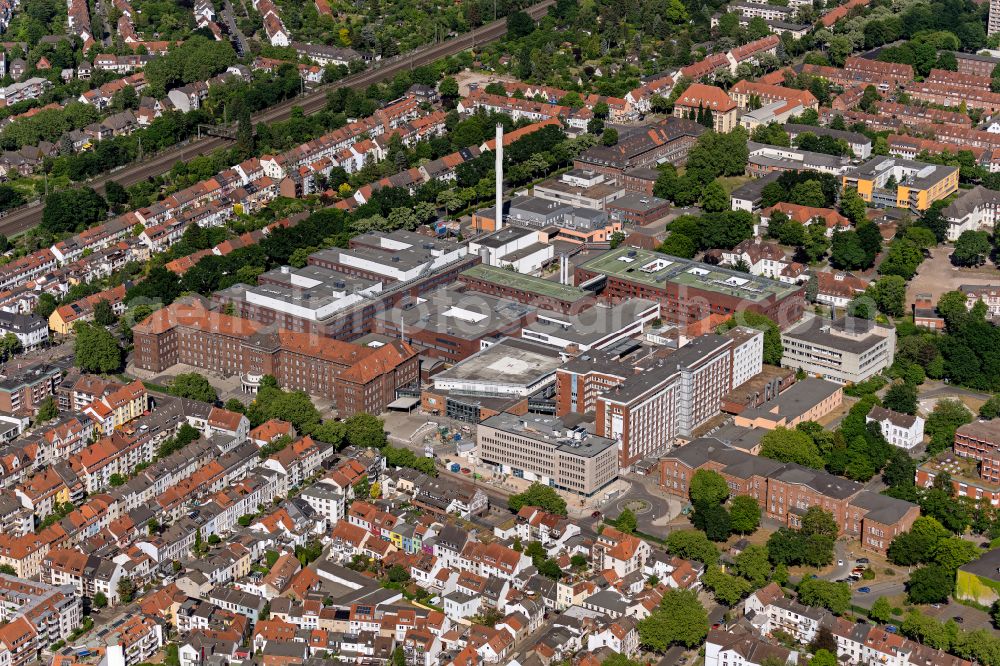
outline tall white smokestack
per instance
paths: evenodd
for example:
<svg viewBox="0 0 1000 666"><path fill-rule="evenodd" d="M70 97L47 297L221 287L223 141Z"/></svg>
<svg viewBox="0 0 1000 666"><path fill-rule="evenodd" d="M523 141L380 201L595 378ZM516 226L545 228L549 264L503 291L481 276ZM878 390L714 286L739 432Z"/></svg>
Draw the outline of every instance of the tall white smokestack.
<svg viewBox="0 0 1000 666"><path fill-rule="evenodd" d="M503 185L503 138L504 132L502 124L497 123L496 128L495 171L495 230L499 231L502 227Z"/></svg>

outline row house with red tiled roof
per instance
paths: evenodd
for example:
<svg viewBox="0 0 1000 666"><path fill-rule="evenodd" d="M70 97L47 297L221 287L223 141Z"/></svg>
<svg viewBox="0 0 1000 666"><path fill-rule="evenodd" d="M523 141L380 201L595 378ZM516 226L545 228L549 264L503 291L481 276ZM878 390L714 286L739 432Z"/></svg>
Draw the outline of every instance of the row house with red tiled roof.
<svg viewBox="0 0 1000 666"><path fill-rule="evenodd" d="M1000 110L1000 93L995 93L988 89L971 88L961 85L956 85L946 81L928 79L922 82L915 82L908 85L906 91L909 97L915 100L948 107L960 107L974 109L979 109L988 114L993 114Z"/></svg>
<svg viewBox="0 0 1000 666"><path fill-rule="evenodd" d="M685 77L696 82L722 71L728 71L730 68L730 63L725 53L715 53L707 56L702 60L684 67L680 69L679 73L681 77Z"/></svg>
<svg viewBox="0 0 1000 666"><path fill-rule="evenodd" d="M38 465L50 465L68 458L78 452L94 436L95 426L94 421L84 414L71 414L61 418L54 424L47 427L42 431L38 444Z"/></svg>
<svg viewBox="0 0 1000 666"><path fill-rule="evenodd" d="M79 452L69 462L89 493L97 492L109 486L112 475L129 476L138 465L152 459L154 451L152 446L148 440L144 442L139 439L115 433L109 436L104 437Z"/></svg>
<svg viewBox="0 0 1000 666"><path fill-rule="evenodd" d="M125 424L143 415L149 409L149 398L147 390L141 381L137 380L133 382L99 398L83 409L83 413L92 419L97 430L104 434L108 435Z"/></svg>
<svg viewBox="0 0 1000 666"><path fill-rule="evenodd" d="M314 440L309 435L295 440L281 450L274 453L263 462L263 467L278 472L283 478L289 489L297 486L318 472L322 463L329 458L333 451L333 447L328 444Z"/></svg>
<svg viewBox="0 0 1000 666"><path fill-rule="evenodd" d="M593 116L593 112L585 107L577 109L561 105L490 94L480 90L474 90L458 103L458 112L465 114L470 114L482 109L488 112L508 114L515 121L525 119L535 122L554 118L559 119L573 127L584 128Z"/></svg>
<svg viewBox="0 0 1000 666"><path fill-rule="evenodd" d="M53 525L37 533L31 533L21 536L0 533L0 565L9 565L14 569L15 575L21 578L35 578L41 574L43 560L51 547L64 543L67 537L65 530L58 525Z"/></svg>
<svg viewBox="0 0 1000 666"><path fill-rule="evenodd" d="M626 94L625 99L641 114L649 113L652 108L652 100L656 97L668 98L676 81L673 77L665 74L661 74L647 80L640 86Z"/></svg>
<svg viewBox="0 0 1000 666"><path fill-rule="evenodd" d="M14 260L0 267L0 289L5 289L19 285L34 279L56 268L57 260L52 250L45 248Z"/></svg>
<svg viewBox="0 0 1000 666"><path fill-rule="evenodd" d="M826 227L826 236L831 238L835 231L848 230L851 226L850 220L837 211L829 208L805 206L786 202L780 202L761 211L760 223L756 231L757 235L764 235L767 230L768 223L775 212L781 212L791 220L806 226L813 224L821 224Z"/></svg>
<svg viewBox="0 0 1000 666"><path fill-rule="evenodd" d="M592 111L598 104L605 103L608 108L608 119L612 122L620 123L633 121L638 119L639 111L633 107L632 101L627 98L614 97L595 94L580 95L583 105ZM529 84L518 81L504 81L500 83L506 91L508 96L513 96L519 92L525 98L534 100L540 97L545 101L551 104L557 104L570 92L548 86Z"/></svg>

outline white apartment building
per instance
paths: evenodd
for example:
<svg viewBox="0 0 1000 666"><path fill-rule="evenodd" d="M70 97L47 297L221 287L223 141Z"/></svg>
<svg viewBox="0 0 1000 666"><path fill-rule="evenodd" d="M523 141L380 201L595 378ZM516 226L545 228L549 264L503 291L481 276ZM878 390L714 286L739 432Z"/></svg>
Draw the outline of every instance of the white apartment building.
<svg viewBox="0 0 1000 666"><path fill-rule="evenodd" d="M955 242L964 231L987 230L991 232L1000 217L1000 192L978 185L974 188L962 192L958 197L942 210L942 214L948 223L947 240ZM991 3L991 19L992 11L993 2Z"/></svg>
<svg viewBox="0 0 1000 666"><path fill-rule="evenodd" d="M922 417L900 413L875 405L866 417L866 423L877 422L881 431L888 443L906 450L910 450L922 443L924 430L924 421Z"/></svg>

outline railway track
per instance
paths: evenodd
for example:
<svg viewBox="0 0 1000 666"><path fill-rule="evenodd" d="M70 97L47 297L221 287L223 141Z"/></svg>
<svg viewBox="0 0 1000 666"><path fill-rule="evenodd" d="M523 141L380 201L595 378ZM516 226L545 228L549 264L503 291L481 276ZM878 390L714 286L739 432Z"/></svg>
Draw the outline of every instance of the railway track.
<svg viewBox="0 0 1000 666"><path fill-rule="evenodd" d="M306 115L320 111L326 104L326 95L329 90L345 86L357 89L392 78L399 72L424 65L484 43L496 40L506 33L506 19L500 19L446 41L420 48L410 53L377 63L374 67L331 84L323 84L298 97L283 102L255 114L252 119L255 123L268 123L288 119L294 107L301 107ZM210 136L188 141L154 155L144 161L127 165L79 184L101 189L110 179L126 187L170 170L176 161L185 161L196 156L208 154L227 144L227 139ZM0 233L9 237L26 231L40 222L44 206L36 202L9 212L0 219ZM535 20L541 19L556 0L545 0L524 10Z"/></svg>

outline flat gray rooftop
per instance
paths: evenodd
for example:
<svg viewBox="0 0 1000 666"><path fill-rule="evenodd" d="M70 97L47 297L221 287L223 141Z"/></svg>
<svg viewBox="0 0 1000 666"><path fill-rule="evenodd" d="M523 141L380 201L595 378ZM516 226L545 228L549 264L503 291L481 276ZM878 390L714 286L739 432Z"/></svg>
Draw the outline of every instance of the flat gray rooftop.
<svg viewBox="0 0 1000 666"><path fill-rule="evenodd" d="M549 346L520 339L504 338L499 342L475 354L435 376L435 379L444 380L492 383L511 385L531 385L547 375L552 375L562 362L560 353Z"/></svg>
<svg viewBox="0 0 1000 666"><path fill-rule="evenodd" d="M395 308L378 314L377 318L397 325L401 319L405 324L407 334L418 330L429 330L470 339L477 338L495 331L500 328L515 325L536 308L513 300L502 299L453 286L439 289L423 296L420 302L408 308Z"/></svg>
<svg viewBox="0 0 1000 666"><path fill-rule="evenodd" d="M507 432L516 433L536 440L547 441L561 450L582 457L592 457L608 448L616 445L614 440L589 433L581 426L570 428L559 417L534 414L528 414L521 416L504 412L484 420L481 424Z"/></svg>

